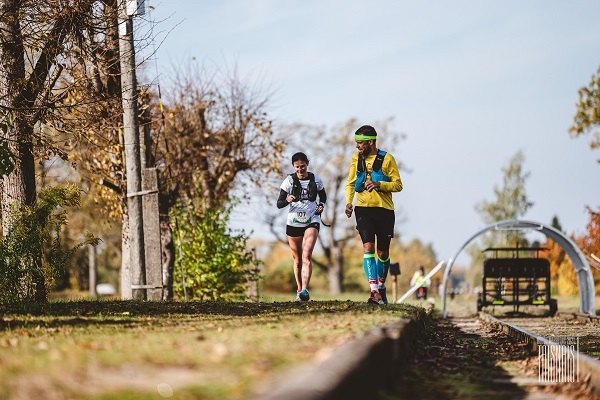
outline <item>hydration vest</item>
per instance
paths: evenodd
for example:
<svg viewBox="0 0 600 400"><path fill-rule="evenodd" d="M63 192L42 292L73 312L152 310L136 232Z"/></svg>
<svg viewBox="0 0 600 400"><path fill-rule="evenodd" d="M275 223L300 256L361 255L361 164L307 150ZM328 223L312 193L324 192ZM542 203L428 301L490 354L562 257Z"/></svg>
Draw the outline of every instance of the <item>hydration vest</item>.
<svg viewBox="0 0 600 400"><path fill-rule="evenodd" d="M391 180L383 174L382 170L382 166L384 158L387 153L379 149L372 167L371 176L371 181L376 182L388 182ZM365 158L359 155L358 159L357 168L357 173L355 183L355 191L360 192L364 191L364 184L366 180L367 175L367 171ZM379 191L379 188L374 189Z"/></svg>
<svg viewBox="0 0 600 400"><path fill-rule="evenodd" d="M316 200L318 192L314 174L310 172L308 174L309 182L307 187L308 193L308 200L312 202ZM295 201L300 201L302 192L302 186L298 177L296 173L289 174L293 180L293 185L291 194L295 197Z"/></svg>

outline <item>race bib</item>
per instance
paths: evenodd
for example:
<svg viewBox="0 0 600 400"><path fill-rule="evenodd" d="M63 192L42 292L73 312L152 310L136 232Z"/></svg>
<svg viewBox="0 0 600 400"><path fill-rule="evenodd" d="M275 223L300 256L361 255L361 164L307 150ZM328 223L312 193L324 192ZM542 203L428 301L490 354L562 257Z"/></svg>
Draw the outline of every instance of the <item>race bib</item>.
<svg viewBox="0 0 600 400"><path fill-rule="evenodd" d="M307 224L310 222L311 218L311 214L305 211L299 211L292 213L291 218L291 219L293 223L303 224Z"/></svg>

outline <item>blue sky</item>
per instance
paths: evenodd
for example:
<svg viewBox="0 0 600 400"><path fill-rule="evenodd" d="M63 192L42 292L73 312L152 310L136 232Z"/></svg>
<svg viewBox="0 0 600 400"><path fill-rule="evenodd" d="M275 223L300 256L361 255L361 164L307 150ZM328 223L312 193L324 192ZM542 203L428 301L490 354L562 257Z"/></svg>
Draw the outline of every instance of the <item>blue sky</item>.
<svg viewBox="0 0 600 400"><path fill-rule="evenodd" d="M394 129L404 133L407 138L390 151L413 171L402 175L405 189L393 198L407 220L396 227L405 241L416 237L433 245L439 259L449 259L470 236L484 226L473 206L483 200L493 200L493 188L502 184L502 170L519 149L523 152L529 177L525 189L534 206L523 219L549 224L556 214L567 233L583 233L588 219L584 206L600 207L600 152L589 149L589 136L572 140L567 133L574 117L578 89L587 84L600 65L600 2L596 0L423 1L233 0L207 1L185 0L149 1L154 8L146 17L161 23L155 29L157 72L158 76L189 56L217 66L236 64L242 76L262 77L275 91L272 114L281 121L331 126L356 116L363 125L394 116ZM260 222L252 227L256 236L270 238Z"/></svg>

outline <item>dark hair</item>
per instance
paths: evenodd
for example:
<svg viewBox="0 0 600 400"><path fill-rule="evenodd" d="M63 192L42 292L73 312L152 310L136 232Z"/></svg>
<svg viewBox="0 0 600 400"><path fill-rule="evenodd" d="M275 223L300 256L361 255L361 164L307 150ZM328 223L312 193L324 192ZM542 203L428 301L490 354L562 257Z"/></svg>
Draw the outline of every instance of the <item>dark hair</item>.
<svg viewBox="0 0 600 400"><path fill-rule="evenodd" d="M376 132L375 128L369 125L362 125L355 133L355 135L373 136L377 136L377 132Z"/></svg>
<svg viewBox="0 0 600 400"><path fill-rule="evenodd" d="M423 266L419 266L419 270L422 272L424 272L424 267Z"/></svg>
<svg viewBox="0 0 600 400"><path fill-rule="evenodd" d="M297 161L303 161L307 163L308 164L309 162L308 157L302 152L296 152L292 157L292 165Z"/></svg>

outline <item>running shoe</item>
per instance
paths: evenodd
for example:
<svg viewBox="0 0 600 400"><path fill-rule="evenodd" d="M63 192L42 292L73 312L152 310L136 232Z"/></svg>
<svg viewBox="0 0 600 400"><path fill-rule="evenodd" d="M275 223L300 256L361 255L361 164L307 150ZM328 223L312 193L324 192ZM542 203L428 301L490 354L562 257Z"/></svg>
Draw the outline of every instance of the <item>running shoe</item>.
<svg viewBox="0 0 600 400"><path fill-rule="evenodd" d="M379 288L379 294L381 295L383 302L384 305L388 305L388 300L386 294L386 288Z"/></svg>
<svg viewBox="0 0 600 400"><path fill-rule="evenodd" d="M308 301L310 300L310 296L308 290L304 289L298 295L301 301Z"/></svg>
<svg viewBox="0 0 600 400"><path fill-rule="evenodd" d="M301 295L300 297L300 292L297 292L297 295L295 301L298 302L302 302Z"/></svg>
<svg viewBox="0 0 600 400"><path fill-rule="evenodd" d="M372 292L371 290L371 295L367 302L370 303L381 305L385 305L384 304L383 300L379 292L375 290L373 290Z"/></svg>

